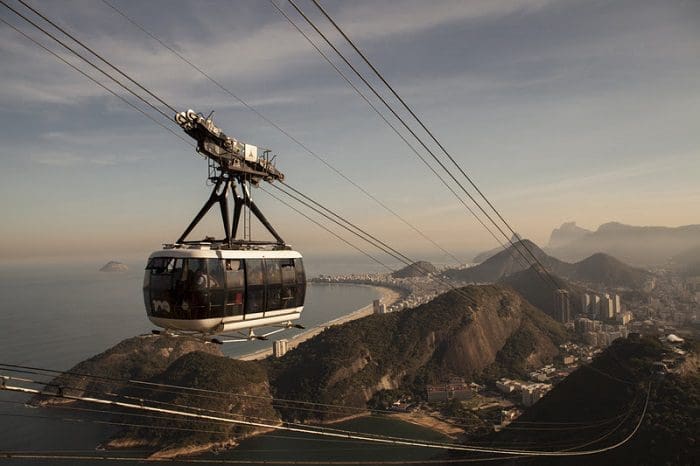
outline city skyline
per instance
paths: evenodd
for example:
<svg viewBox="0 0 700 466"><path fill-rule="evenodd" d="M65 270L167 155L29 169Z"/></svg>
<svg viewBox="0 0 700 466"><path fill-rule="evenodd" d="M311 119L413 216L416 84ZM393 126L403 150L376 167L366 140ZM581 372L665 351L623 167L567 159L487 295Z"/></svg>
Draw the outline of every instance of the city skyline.
<svg viewBox="0 0 700 466"><path fill-rule="evenodd" d="M421 2L352 3L324 2L330 12L428 124L520 234L544 246L552 229L571 219L590 230L611 220L640 225L677 225L698 223L694 208L700 200L697 122L699 111L700 34L696 27L700 9L690 2L624 2L601 4L579 1L443 2L428 6ZM208 195L205 163L183 144L7 27L0 23L2 117L0 171L3 246L0 258L10 260L109 253L137 256L176 239ZM141 6L125 1L113 1L119 7L449 250L460 256L497 246L486 232L267 2L214 3L203 9L182 2L166 9L156 2ZM181 110L215 111L215 121L227 134L278 153L277 164L291 183L403 251L439 256L440 252L252 113L228 97L101 2L33 2L33 4ZM349 255L353 251L257 189L254 196L285 239L304 253ZM42 37L7 10L0 16L35 37ZM211 233L220 231L214 219L210 220Z"/></svg>

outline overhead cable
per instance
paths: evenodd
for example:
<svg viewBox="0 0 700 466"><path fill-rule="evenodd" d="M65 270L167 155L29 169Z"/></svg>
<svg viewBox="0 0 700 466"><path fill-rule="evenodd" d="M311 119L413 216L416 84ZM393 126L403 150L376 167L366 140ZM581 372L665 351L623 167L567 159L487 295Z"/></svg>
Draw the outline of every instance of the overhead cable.
<svg viewBox="0 0 700 466"><path fill-rule="evenodd" d="M514 250L525 260L525 262L532 265L531 261L527 257L520 249L517 245L522 243L521 241L516 244L505 232L501 227L482 206L426 144L376 89L338 49L315 24L296 4L293 0L287 0L294 8L317 33L334 51L356 75L372 92L414 138L430 155L460 188L487 218L491 223L511 245ZM536 272L543 280L547 281L547 278L536 268ZM274 2L274 0L269 1L281 12L283 11ZM558 286L554 280L549 278L557 289ZM285 13L285 18L290 19Z"/></svg>
<svg viewBox="0 0 700 466"><path fill-rule="evenodd" d="M549 275L544 266L536 256L524 242L499 211L485 195L461 166L447 150L441 142L437 139L433 133L416 114L413 110L388 82L378 70L332 18L317 0L311 0L316 6L329 21L384 84L438 146L492 210L515 237L522 245L539 266ZM556 282L552 280L556 286Z"/></svg>
<svg viewBox="0 0 700 466"><path fill-rule="evenodd" d="M173 112L177 114L177 110L172 106L142 85L133 79L116 66L89 47L64 28L59 25L34 8L24 0L17 0L23 5L67 36L87 50L115 71L130 81Z"/></svg>
<svg viewBox="0 0 700 466"><path fill-rule="evenodd" d="M132 108L137 111L156 124L177 137L191 147L194 147L190 140L186 139L181 135L154 118L154 117L122 96L118 94L86 73L27 34L15 26L1 18L0 19L1 22L14 30L53 56L108 92Z"/></svg>
<svg viewBox="0 0 700 466"><path fill-rule="evenodd" d="M374 437L361 434L348 434L309 429L304 427L271 424L241 420L171 409L159 408L142 403L129 403L101 398L69 395L64 393L59 398L121 407L144 411L175 415L190 418L209 420L256 427L303 433L334 438L342 438L387 444L413 446L435 449L511 455L517 455L539 457L563 457L586 456L613 450L623 445L636 435L645 417L648 406L651 390L651 384L649 384L643 409L633 430L626 436L615 444L595 449L572 451L547 451L494 448L467 445L447 444L435 443L405 439ZM35 389L4 383L0 389L15 392L37 395L57 396L54 394Z"/></svg>
<svg viewBox="0 0 700 466"><path fill-rule="evenodd" d="M315 158L340 177L360 191L366 196L429 242L460 265L462 261L428 236L421 230L356 182L350 178L303 142L270 118L251 105L182 54L163 41L108 0L102 0L102 2L173 54L212 83L261 119L284 135L307 153Z"/></svg>

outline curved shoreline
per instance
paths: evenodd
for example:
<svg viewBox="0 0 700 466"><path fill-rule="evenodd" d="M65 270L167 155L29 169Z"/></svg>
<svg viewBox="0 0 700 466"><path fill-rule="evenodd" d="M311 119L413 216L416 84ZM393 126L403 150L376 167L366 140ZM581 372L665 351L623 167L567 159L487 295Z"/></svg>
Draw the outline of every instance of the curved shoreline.
<svg viewBox="0 0 700 466"><path fill-rule="evenodd" d="M330 326L339 325L354 320L365 317L373 313L373 302L349 314L334 319L307 330L289 339L287 344L289 351L303 342L314 337ZM381 291L380 299L387 307L398 300L401 296L399 292L390 288L380 286L368 285ZM235 357L235 359L246 361L264 359L272 354L272 347L260 350L240 356Z"/></svg>

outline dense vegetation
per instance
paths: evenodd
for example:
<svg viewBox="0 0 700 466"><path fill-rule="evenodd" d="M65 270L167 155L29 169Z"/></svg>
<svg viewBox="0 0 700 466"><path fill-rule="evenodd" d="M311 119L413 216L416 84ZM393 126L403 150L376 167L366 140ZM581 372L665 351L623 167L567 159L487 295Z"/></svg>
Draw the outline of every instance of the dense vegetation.
<svg viewBox="0 0 700 466"><path fill-rule="evenodd" d="M387 374L395 374L397 380L414 373L433 353L428 349L430 333L449 334L466 325L472 319L465 298L456 293L446 293L428 304L404 312L371 316L328 329L278 360L271 361L271 376L277 396L302 400L315 400L326 403L341 400L343 404L364 408L367 398L364 389L374 386ZM323 417L322 413L284 411L285 417L303 419L314 416ZM399 381L391 381L385 388L395 388Z"/></svg>
<svg viewBox="0 0 700 466"><path fill-rule="evenodd" d="M563 458L509 459L503 464L524 463L530 464L615 465L625 464L644 465L673 465L696 464L699 452L697 443L700 436L700 377L697 370L684 374L674 373L663 376L656 373L653 364L665 356L667 352L656 339L629 338L618 340L595 359L591 366L583 366L559 384L542 399L502 432L491 436L491 445L499 447L526 444L537 445L538 449L558 450L580 444L582 450L601 448L621 441L632 432L640 419L648 389L651 390L647 411L640 429L630 441L619 448L593 456Z"/></svg>
<svg viewBox="0 0 700 466"><path fill-rule="evenodd" d="M381 390L398 390L416 397L424 396L426 384L438 382L452 376L475 377L492 362L485 354L492 349L494 357L504 344L518 347L519 343L510 343L511 331L537 343L528 347L528 351L519 353L508 351L501 356L505 365L512 364L524 370L528 356L546 347L550 356L557 351L555 346L564 339L564 328L521 299L517 294L497 286L465 287L459 292L447 293L424 305L398 313L372 316L328 329L315 338L304 343L284 357L270 362L271 383L277 397L363 407ZM325 418L327 413L289 409L282 409L283 417L292 419ZM387 402L383 394L371 402L378 406ZM470 329L481 338L472 340ZM344 413L331 413L332 418ZM515 360L506 362L510 356Z"/></svg>
<svg viewBox="0 0 700 466"><path fill-rule="evenodd" d="M494 363L487 368L479 378L483 381L492 381L503 377L527 379L529 370L527 363L528 356L534 353L542 342L542 336L556 346L565 342L568 338L565 328L542 313L532 308L527 308L525 311L527 318L523 319L519 327L497 354Z"/></svg>
<svg viewBox="0 0 700 466"><path fill-rule="evenodd" d="M280 420L272 404L265 367L257 362L245 362L200 352L194 352L183 356L169 366L167 370L151 380L152 382L210 390L220 394L168 389L147 389L131 386L120 391L121 395L148 398L151 405L175 409L179 406L197 406L200 413L224 417L228 415L237 419L262 418L274 423ZM244 437L254 431L252 427L238 424L211 422L196 419L186 420L175 420L171 419L149 419L149 428L128 428L118 434L120 438L137 439L151 445L158 445L159 449L178 448L226 441L232 438Z"/></svg>

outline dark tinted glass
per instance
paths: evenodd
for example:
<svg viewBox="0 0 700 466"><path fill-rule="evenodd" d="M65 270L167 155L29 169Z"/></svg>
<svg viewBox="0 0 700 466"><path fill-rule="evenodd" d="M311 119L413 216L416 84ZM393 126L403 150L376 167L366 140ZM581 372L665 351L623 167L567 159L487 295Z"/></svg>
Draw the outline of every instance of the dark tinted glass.
<svg viewBox="0 0 700 466"><path fill-rule="evenodd" d="M303 264L302 258L298 258L294 259L296 274L297 281L296 300L296 306L303 306L305 298L306 284L306 279Z"/></svg>
<svg viewBox="0 0 700 466"><path fill-rule="evenodd" d="M294 284L296 281L294 261L293 259L281 259L280 264L282 275L282 282L285 284Z"/></svg>
<svg viewBox="0 0 700 466"><path fill-rule="evenodd" d="M262 259L247 259L245 263L247 286L264 285L263 276L263 266Z"/></svg>
<svg viewBox="0 0 700 466"><path fill-rule="evenodd" d="M265 298L265 288L262 286L256 286L247 288L246 310L246 314L257 313L262 312L266 309L264 308Z"/></svg>

